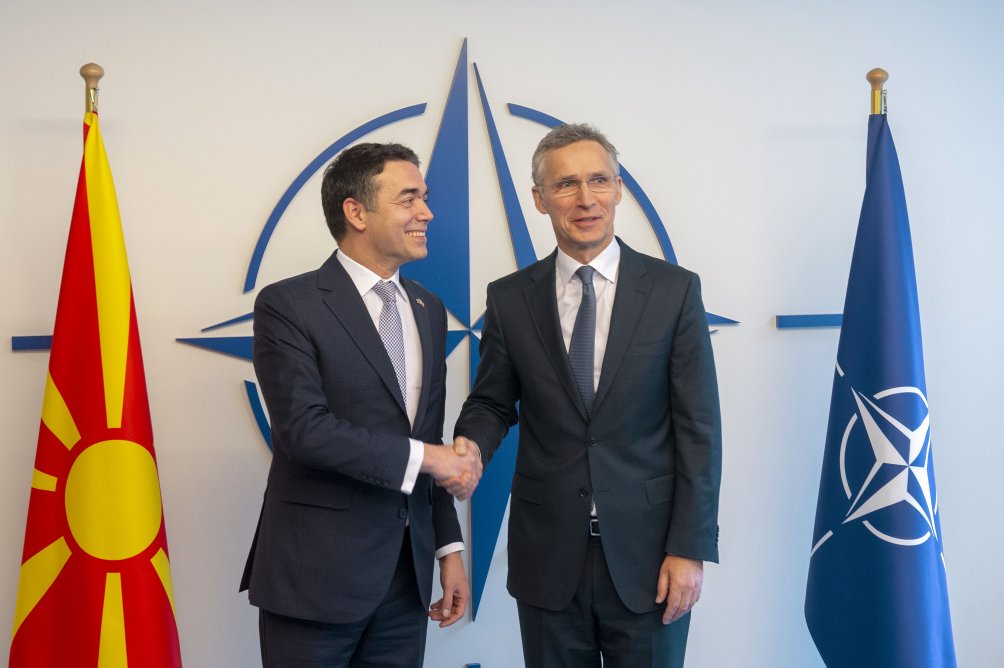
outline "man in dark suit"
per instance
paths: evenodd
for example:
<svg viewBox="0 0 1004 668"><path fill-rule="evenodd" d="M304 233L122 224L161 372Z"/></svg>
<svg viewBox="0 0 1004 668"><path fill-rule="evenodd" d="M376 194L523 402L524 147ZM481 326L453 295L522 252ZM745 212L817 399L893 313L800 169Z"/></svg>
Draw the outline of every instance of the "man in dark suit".
<svg viewBox="0 0 1004 668"><path fill-rule="evenodd" d="M398 275L400 265L426 256L426 231L432 216L426 202L428 192L412 150L397 144L362 144L344 151L325 171L321 190L325 217L339 248L319 269L266 287L255 300L254 366L271 418L273 454L261 516L242 581L252 604L260 608L260 635L263 663L267 668L318 666L420 666L423 660L434 556L439 559L444 597L435 605L450 612L441 625L452 624L465 613L469 590L460 555L463 545L452 497L468 498L481 473L477 452L440 446L444 416L446 314L440 299L421 286Z"/></svg>
<svg viewBox="0 0 1004 668"><path fill-rule="evenodd" d="M721 424L714 362L697 274L634 251L614 237L614 213L623 193L615 149L604 136L589 125L567 125L554 128L540 143L533 157L533 196L537 209L550 217L558 247L548 258L489 285L478 375L455 428L456 443L475 441L487 463L510 426L519 420L520 436L510 502L508 590L517 600L526 666L551 668L603 666L682 666L691 611L701 594L704 561L718 561L717 518L721 462Z"/></svg>

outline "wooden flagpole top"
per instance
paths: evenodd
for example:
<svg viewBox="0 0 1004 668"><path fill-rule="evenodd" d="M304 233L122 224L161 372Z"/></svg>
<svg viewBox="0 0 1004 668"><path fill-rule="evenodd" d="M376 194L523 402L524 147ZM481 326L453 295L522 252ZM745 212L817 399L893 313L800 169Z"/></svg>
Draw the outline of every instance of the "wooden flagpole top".
<svg viewBox="0 0 1004 668"><path fill-rule="evenodd" d="M79 71L80 74L85 81L85 112L93 112L97 111L98 93L98 84L100 80L104 75L104 69L100 66L94 63L89 63L82 66Z"/></svg>
<svg viewBox="0 0 1004 668"><path fill-rule="evenodd" d="M871 114L881 114L885 113L883 101L883 87L889 76L885 70L880 68L874 68L867 73L866 78L871 85Z"/></svg>

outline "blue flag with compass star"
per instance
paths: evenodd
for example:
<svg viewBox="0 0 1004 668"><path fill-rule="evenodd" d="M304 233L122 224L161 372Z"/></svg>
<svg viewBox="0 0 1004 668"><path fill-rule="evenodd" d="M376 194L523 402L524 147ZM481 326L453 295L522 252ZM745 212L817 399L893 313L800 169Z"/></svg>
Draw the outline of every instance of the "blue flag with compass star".
<svg viewBox="0 0 1004 668"><path fill-rule="evenodd" d="M841 329L810 560L805 609L807 626L824 662L831 668L956 667L932 450L915 273L908 217L899 163L885 114L876 114L869 117L866 187L850 270Z"/></svg>

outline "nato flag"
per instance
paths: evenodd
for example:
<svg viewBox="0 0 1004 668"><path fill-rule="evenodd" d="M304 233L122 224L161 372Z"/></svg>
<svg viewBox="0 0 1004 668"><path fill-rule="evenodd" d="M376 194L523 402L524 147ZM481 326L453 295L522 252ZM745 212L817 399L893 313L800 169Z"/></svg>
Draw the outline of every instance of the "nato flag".
<svg viewBox="0 0 1004 668"><path fill-rule="evenodd" d="M911 668L956 666L932 450L915 273L907 210L898 159L885 114L873 114L869 120L866 187L850 271L838 349L807 586L805 613L809 631L827 667Z"/></svg>

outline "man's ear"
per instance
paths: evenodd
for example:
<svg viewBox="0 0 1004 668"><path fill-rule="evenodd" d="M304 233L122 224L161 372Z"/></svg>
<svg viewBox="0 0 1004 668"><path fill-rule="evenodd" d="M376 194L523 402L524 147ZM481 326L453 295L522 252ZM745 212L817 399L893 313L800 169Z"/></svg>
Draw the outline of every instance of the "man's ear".
<svg viewBox="0 0 1004 668"><path fill-rule="evenodd" d="M542 214L547 214L548 212L543 203L542 194L539 189L536 185L531 188L534 202L536 209Z"/></svg>
<svg viewBox="0 0 1004 668"><path fill-rule="evenodd" d="M366 226L366 207L360 202L351 197L344 199L342 205L343 213L348 224L357 231L361 232L365 230Z"/></svg>

